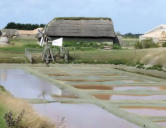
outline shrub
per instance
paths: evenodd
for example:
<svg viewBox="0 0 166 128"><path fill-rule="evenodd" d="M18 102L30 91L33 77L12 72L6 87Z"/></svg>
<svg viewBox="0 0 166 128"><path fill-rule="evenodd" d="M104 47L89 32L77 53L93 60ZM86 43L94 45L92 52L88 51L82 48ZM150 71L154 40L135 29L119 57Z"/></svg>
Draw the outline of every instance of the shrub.
<svg viewBox="0 0 166 128"><path fill-rule="evenodd" d="M121 49L121 46L118 44L114 44L112 48L113 49Z"/></svg>
<svg viewBox="0 0 166 128"><path fill-rule="evenodd" d="M22 120L24 113L24 111L23 111L17 116L16 116L10 111L6 113L5 114L4 118L6 122L7 128L22 128L22 125L21 127L20 123Z"/></svg>
<svg viewBox="0 0 166 128"><path fill-rule="evenodd" d="M162 47L166 47L166 43L165 41L162 45Z"/></svg>
<svg viewBox="0 0 166 128"><path fill-rule="evenodd" d="M144 40L140 41L142 42L138 42L135 44L135 48L139 49L148 48L157 48L158 46L158 44L154 43L155 42L151 39L148 39Z"/></svg>
<svg viewBox="0 0 166 128"><path fill-rule="evenodd" d="M144 64L140 63L136 65L136 68L143 69L145 69Z"/></svg>
<svg viewBox="0 0 166 128"><path fill-rule="evenodd" d="M77 42L79 41L64 41L64 42L63 46L66 47L74 47L78 48L83 47L96 48L101 48L106 44L95 42L91 42L81 41Z"/></svg>
<svg viewBox="0 0 166 128"><path fill-rule="evenodd" d="M141 42L137 42L135 45L135 48L138 49L142 49L143 47Z"/></svg>
<svg viewBox="0 0 166 128"><path fill-rule="evenodd" d="M157 65L153 65L153 66L146 69L150 70L154 70L163 71L163 66L159 64Z"/></svg>

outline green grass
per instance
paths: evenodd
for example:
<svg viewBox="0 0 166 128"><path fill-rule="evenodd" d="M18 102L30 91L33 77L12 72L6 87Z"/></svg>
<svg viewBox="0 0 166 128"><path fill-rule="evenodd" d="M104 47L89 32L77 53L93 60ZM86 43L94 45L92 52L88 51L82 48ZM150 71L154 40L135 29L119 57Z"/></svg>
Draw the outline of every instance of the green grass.
<svg viewBox="0 0 166 128"><path fill-rule="evenodd" d="M135 45L139 40L138 38L123 38L122 41L122 47L134 47Z"/></svg>
<svg viewBox="0 0 166 128"><path fill-rule="evenodd" d="M6 89L2 86L0 84L0 91L5 92L6 92Z"/></svg>
<svg viewBox="0 0 166 128"><path fill-rule="evenodd" d="M37 43L37 40L29 39L12 39L11 41L10 39L11 45L4 47L0 47L0 63L27 63L27 61L24 54L25 52L25 48L30 47L39 47Z"/></svg>
<svg viewBox="0 0 166 128"><path fill-rule="evenodd" d="M140 63L146 64L140 60L148 54L156 53L156 52L160 50L160 49L153 48L155 49L122 49L104 50L101 48L105 45L93 42L89 42L83 43L85 42L79 42L65 41L64 43L65 47L68 47L71 58L70 63L80 63L99 64L117 64L132 65L134 66ZM14 39L10 41L12 45L5 47L0 47L0 63L28 63L28 62L24 54L25 54L25 48L29 48L34 49L32 48L37 48L40 50L32 53L35 63L41 63L41 55L40 57L43 48L40 48L38 44L37 45L37 40L33 40L27 39L29 40L21 39ZM132 42L128 43L131 45L129 46L134 46L135 43L134 43L133 39L125 39ZM63 63L65 62L59 61L59 63ZM134 39L135 41L139 39ZM75 51L74 49L73 47L75 47ZM157 63L155 64L159 64L161 63Z"/></svg>
<svg viewBox="0 0 166 128"><path fill-rule="evenodd" d="M6 128L6 124L4 119L4 115L7 111L4 105L0 103L0 128Z"/></svg>
<svg viewBox="0 0 166 128"><path fill-rule="evenodd" d="M4 115L7 111L6 106L5 108L5 104L4 106L0 101L0 128L6 128L6 124L4 119ZM6 92L5 88L4 87L0 85L0 93L5 92Z"/></svg>
<svg viewBox="0 0 166 128"><path fill-rule="evenodd" d="M137 53L136 54L135 50L121 49L123 50L116 50L106 51L102 50L86 51L76 51L75 53L76 57L75 58L74 63L84 63L101 64L119 64L132 65L136 65L137 61L138 63L140 59L143 54L142 51L140 51ZM74 56L74 52L70 52L71 54L69 55Z"/></svg>

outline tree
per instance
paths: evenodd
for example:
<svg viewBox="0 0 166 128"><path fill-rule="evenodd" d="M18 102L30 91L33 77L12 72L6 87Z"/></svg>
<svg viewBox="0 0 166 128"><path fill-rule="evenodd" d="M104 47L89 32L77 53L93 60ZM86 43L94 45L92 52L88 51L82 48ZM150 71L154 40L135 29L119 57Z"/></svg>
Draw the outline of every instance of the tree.
<svg viewBox="0 0 166 128"><path fill-rule="evenodd" d="M26 30L32 30L36 29L40 27L44 27L46 25L44 24L39 24L41 25L35 24L24 24L12 22L11 22L7 24L5 28L6 29L13 29Z"/></svg>

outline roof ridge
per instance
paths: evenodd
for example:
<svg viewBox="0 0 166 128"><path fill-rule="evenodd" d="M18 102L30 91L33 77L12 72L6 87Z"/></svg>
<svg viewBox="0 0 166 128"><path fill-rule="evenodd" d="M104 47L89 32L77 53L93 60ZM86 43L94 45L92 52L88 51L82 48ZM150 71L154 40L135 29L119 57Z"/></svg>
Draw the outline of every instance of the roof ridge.
<svg viewBox="0 0 166 128"><path fill-rule="evenodd" d="M57 17L52 20L111 20L112 22L112 19L107 17Z"/></svg>

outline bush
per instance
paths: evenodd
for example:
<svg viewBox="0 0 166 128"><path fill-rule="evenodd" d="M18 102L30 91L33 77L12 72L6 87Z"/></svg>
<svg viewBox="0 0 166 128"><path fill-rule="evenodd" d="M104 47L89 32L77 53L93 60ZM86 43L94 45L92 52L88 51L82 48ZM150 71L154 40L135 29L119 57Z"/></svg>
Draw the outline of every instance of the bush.
<svg viewBox="0 0 166 128"><path fill-rule="evenodd" d="M153 66L146 69L150 70L154 70L163 71L163 66L159 64L157 65L153 65Z"/></svg>
<svg viewBox="0 0 166 128"><path fill-rule="evenodd" d="M64 42L63 46L66 47L74 47L78 48L82 47L95 48L101 48L106 44L96 42L92 42L80 41L81 42L75 41L64 41Z"/></svg>
<svg viewBox="0 0 166 128"><path fill-rule="evenodd" d="M166 47L166 43L165 41L162 45L162 47Z"/></svg>
<svg viewBox="0 0 166 128"><path fill-rule="evenodd" d="M121 49L121 46L118 44L114 44L112 48L113 49Z"/></svg>
<svg viewBox="0 0 166 128"><path fill-rule="evenodd" d="M144 40L140 41L142 42L137 42L135 45L136 50L137 49L150 48L157 48L158 46L158 44L154 43L155 42L151 39L148 39Z"/></svg>
<svg viewBox="0 0 166 128"><path fill-rule="evenodd" d="M140 63L139 62L136 66L136 68L143 69L145 69L144 64Z"/></svg>
<svg viewBox="0 0 166 128"><path fill-rule="evenodd" d="M10 111L6 113L5 114L4 118L6 122L7 128L23 128L20 123L22 120L24 113L24 111L23 111L17 116L14 115L13 112Z"/></svg>

